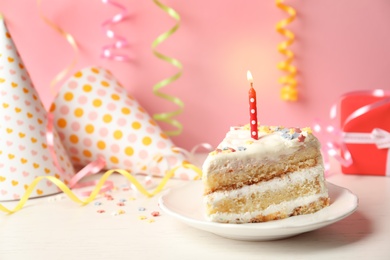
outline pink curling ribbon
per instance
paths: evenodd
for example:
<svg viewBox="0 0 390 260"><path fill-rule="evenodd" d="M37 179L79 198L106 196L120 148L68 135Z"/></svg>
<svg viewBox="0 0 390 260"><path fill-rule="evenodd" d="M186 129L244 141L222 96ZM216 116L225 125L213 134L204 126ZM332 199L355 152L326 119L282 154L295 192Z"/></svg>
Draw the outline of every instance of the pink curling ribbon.
<svg viewBox="0 0 390 260"><path fill-rule="evenodd" d="M351 155L344 145L341 141L341 130L334 122L337 116L337 105L334 104L331 108L330 113L331 124L324 126L319 122L315 122L313 129L317 137L321 140L322 144L322 153L324 162L325 172L328 175L330 168L330 157L334 158L341 164L346 167L350 166L352 164L352 160ZM344 151L344 155L342 157L339 153L339 149L340 150Z"/></svg>
<svg viewBox="0 0 390 260"><path fill-rule="evenodd" d="M202 148L207 151L211 151L214 149L213 148L210 144L206 143L200 143L196 145L189 151L179 147L173 147L172 150L174 152L181 153L187 161L191 161L190 162L195 160L195 154ZM168 162L168 156L161 154L156 154L153 159L154 160L149 161L147 169L151 169L155 166L156 168L160 164L159 168L168 173L171 169ZM156 185L156 184L153 180L153 178L161 178L161 176L153 174L153 173L152 169L147 173L138 173L134 175L138 175L145 176L145 178L144 182L146 187L150 188ZM131 185L133 190L136 190L133 185ZM199 177L201 176L196 176Z"/></svg>
<svg viewBox="0 0 390 260"><path fill-rule="evenodd" d="M108 38L116 40L113 44L105 45L102 49L102 57L113 60L118 61L128 61L130 60L129 56L121 54L114 54L112 50L117 50L128 47L129 44L126 38L115 33L111 28L114 25L121 22L127 18L128 18L128 12L126 8L122 5L114 1L110 0L101 0L105 4L109 4L121 10L121 12L115 15L111 18L107 20L102 23L102 27L105 32L105 34Z"/></svg>
<svg viewBox="0 0 390 260"><path fill-rule="evenodd" d="M83 178L100 172L105 166L105 161L102 157L98 157L96 160L90 163L83 168L72 177L69 183L69 188L79 188L95 186L97 183L97 181L91 181L87 182L79 183ZM47 116L46 137L49 151L51 155L54 165L62 176L64 173L64 169L60 166L54 146L54 138L53 125L54 117L52 113L48 113ZM112 189L114 185L112 181L107 181L103 187L99 192L105 192ZM87 196L90 194L90 190L81 194Z"/></svg>
<svg viewBox="0 0 390 260"><path fill-rule="evenodd" d="M390 149L390 133L382 129L376 128L370 133L344 133L334 122L337 116L337 106L335 103L331 108L330 113L330 117L332 124L327 125L326 127L322 127L320 123L316 122L313 128L320 140L323 139L323 144L326 145L322 147L323 151L325 169L328 173L330 166L329 157L334 157L343 167L349 167L353 162L352 157L345 144L348 143L371 144L376 144L379 149ZM344 128L345 126L361 116L375 109L387 104L390 104L390 98L385 98L385 99L366 105L356 110L347 117L341 128ZM357 91L346 93L340 97L343 98L355 95L370 95L376 97L383 97L390 94L390 92L387 92L381 89L370 91ZM387 168L387 175L390 175L390 153L388 153Z"/></svg>

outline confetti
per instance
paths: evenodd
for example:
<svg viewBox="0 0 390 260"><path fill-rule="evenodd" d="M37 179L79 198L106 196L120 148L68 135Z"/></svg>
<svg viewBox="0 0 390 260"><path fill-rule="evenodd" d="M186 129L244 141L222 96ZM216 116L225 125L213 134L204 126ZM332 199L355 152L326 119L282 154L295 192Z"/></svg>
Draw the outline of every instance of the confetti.
<svg viewBox="0 0 390 260"><path fill-rule="evenodd" d="M126 199L123 199L123 198L118 201L122 202L126 202Z"/></svg>
<svg viewBox="0 0 390 260"><path fill-rule="evenodd" d="M137 219L143 220L147 219L147 217L143 215L141 215L137 217L139 218Z"/></svg>
<svg viewBox="0 0 390 260"><path fill-rule="evenodd" d="M306 137L304 135L300 134L298 137L298 141L300 142L304 142L304 141Z"/></svg>
<svg viewBox="0 0 390 260"><path fill-rule="evenodd" d="M293 133L292 136L293 139L297 138L301 135L298 133Z"/></svg>
<svg viewBox="0 0 390 260"><path fill-rule="evenodd" d="M160 216L160 213L158 211L154 211L150 214L154 217Z"/></svg>
<svg viewBox="0 0 390 260"><path fill-rule="evenodd" d="M125 206L125 203L121 202L117 203L117 206Z"/></svg>
<svg viewBox="0 0 390 260"><path fill-rule="evenodd" d="M139 211L145 211L147 209L143 207L139 207L138 210Z"/></svg>
<svg viewBox="0 0 390 260"><path fill-rule="evenodd" d="M105 210L97 210L97 213L105 213Z"/></svg>
<svg viewBox="0 0 390 260"><path fill-rule="evenodd" d="M149 218L148 223L152 223L156 221L154 219L150 219Z"/></svg>
<svg viewBox="0 0 390 260"><path fill-rule="evenodd" d="M98 201L97 200L94 204L95 206L99 206L103 204L102 203Z"/></svg>
<svg viewBox="0 0 390 260"><path fill-rule="evenodd" d="M117 210L119 211L112 212L111 215L116 216L125 214L125 211L123 210Z"/></svg>

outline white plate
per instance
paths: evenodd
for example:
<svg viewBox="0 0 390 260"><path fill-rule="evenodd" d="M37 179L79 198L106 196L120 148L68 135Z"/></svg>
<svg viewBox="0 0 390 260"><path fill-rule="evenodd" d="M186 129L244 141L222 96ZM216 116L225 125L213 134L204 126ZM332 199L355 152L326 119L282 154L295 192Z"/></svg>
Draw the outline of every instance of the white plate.
<svg viewBox="0 0 390 260"><path fill-rule="evenodd" d="M232 224L216 223L208 221L205 217L202 202L202 181L192 181L182 186L170 189L160 197L159 204L162 210L168 214L193 227L225 237L238 240L257 241L274 240L288 237L321 228L328 225L336 222L352 214L357 209L358 203L358 197L346 189L327 182L329 193L331 200L330 206L312 214L296 216L284 219L260 223L236 224Z"/></svg>

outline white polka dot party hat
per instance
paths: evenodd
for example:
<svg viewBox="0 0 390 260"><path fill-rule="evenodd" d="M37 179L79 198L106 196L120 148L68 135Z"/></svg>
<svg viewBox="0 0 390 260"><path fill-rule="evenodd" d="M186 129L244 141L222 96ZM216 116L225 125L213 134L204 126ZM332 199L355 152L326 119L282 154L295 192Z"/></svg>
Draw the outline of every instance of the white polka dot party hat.
<svg viewBox="0 0 390 260"><path fill-rule="evenodd" d="M76 73L63 85L55 99L51 109L55 119L55 126L67 151L74 165L84 166L100 156L106 160L106 169L122 169L127 170L134 174L143 173L161 176L165 174L167 170L179 167L185 162L182 154L178 152L170 139L162 132L160 128L133 96L126 91L108 70L97 67L88 67ZM195 171L181 168L176 171L174 177L184 179L193 179L199 176Z"/></svg>
<svg viewBox="0 0 390 260"><path fill-rule="evenodd" d="M74 174L74 169L56 131L47 131L49 126L47 113L33 85L2 17L0 17L0 132L0 201L13 200L19 199L24 195L26 190L37 176L53 176L67 183ZM50 181L40 181L29 197L37 197L56 193L60 190Z"/></svg>

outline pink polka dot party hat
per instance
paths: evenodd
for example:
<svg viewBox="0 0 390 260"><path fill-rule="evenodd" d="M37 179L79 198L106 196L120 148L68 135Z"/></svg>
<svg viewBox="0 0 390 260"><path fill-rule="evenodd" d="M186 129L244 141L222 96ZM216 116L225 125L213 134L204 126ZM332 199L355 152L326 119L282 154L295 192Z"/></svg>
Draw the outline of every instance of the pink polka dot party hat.
<svg viewBox="0 0 390 260"><path fill-rule="evenodd" d="M39 176L53 176L67 183L74 174L74 169L56 131L47 131L50 126L46 110L42 104L8 30L2 17L0 17L0 132L0 201L20 199L34 179ZM36 186L30 197L38 197L56 193L60 190L51 182L42 181Z"/></svg>
<svg viewBox="0 0 390 260"><path fill-rule="evenodd" d="M163 176L169 169L176 168L185 162L185 158L174 145L168 136L166 136L157 124L133 96L127 92L108 70L98 67L88 67L76 73L64 83L55 99L51 109L55 119L54 124L70 157L73 164L82 167L99 157L104 158L106 162L106 169L124 169L133 174L143 173L156 176ZM175 171L175 178L192 179L199 177L195 171L182 167Z"/></svg>

